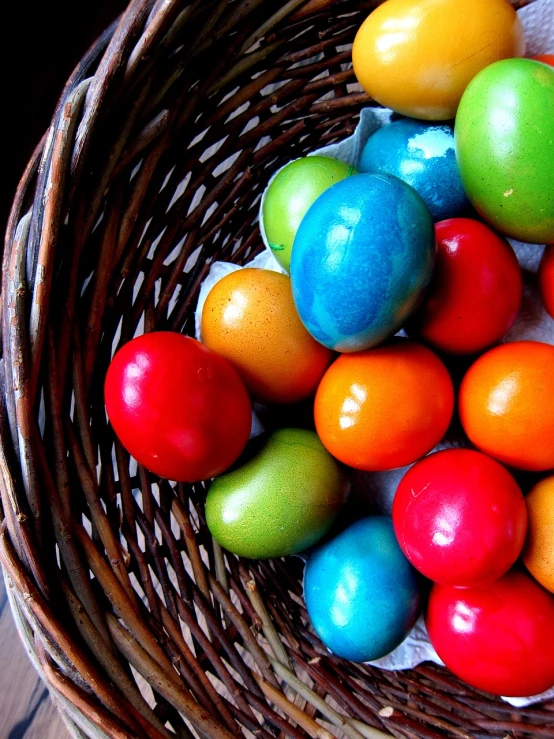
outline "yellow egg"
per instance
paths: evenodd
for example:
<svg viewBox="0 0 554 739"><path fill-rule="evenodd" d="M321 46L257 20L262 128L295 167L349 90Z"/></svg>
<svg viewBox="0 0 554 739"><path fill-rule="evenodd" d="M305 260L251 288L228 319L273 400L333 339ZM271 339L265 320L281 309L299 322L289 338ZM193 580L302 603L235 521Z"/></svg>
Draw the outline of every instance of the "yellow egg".
<svg viewBox="0 0 554 739"><path fill-rule="evenodd" d="M468 84L478 72L495 61L523 55L525 51L524 31L516 12L507 0L388 0L370 14L357 33L353 48L353 60L354 70L361 85L379 103L407 116L429 120L446 120L454 118L460 99Z"/></svg>
<svg viewBox="0 0 554 739"><path fill-rule="evenodd" d="M266 402L283 403L297 402L314 394L320 380L332 358L332 352L313 339L300 320L293 301L290 277L268 270L247 268L229 273L214 286L208 295L202 311L202 339L206 345L232 362L250 391L259 399Z"/></svg>
<svg viewBox="0 0 554 739"><path fill-rule="evenodd" d="M529 518L527 540L523 552L523 561L529 571L538 582L549 591L554 593L554 474L544 479L536 485L526 497L526 501Z"/></svg>

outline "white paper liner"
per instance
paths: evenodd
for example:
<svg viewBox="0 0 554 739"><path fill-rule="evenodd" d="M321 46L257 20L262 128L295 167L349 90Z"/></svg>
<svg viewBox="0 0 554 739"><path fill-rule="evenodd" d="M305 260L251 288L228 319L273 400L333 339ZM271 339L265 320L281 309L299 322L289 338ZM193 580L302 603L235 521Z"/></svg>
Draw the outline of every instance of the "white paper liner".
<svg viewBox="0 0 554 739"><path fill-rule="evenodd" d="M522 308L514 325L502 341L533 340L554 344L554 322L543 308L536 286L536 274L544 247L510 240L523 270L524 292ZM357 167L364 146L369 136L382 126L390 122L392 110L367 108L362 110L359 123L353 135L341 142L327 146L310 153L310 155L323 155L340 160ZM422 615L406 639L391 653L369 664L388 670L402 670L412 668L423 662L428 661L443 665L429 640ZM554 53L554 0L540 0L518 11L526 32L528 56L544 53ZM391 513L392 503L398 483L410 466L380 473L356 473L356 487L383 513ZM196 337L201 341L201 316L204 303L209 292L216 283L226 275L243 267L231 263L215 262L201 287L195 318ZM261 237L267 249L245 266L284 273L269 247L260 216ZM542 694L524 697L502 697L506 701L516 707L522 707L546 700L554 697L554 686ZM463 440L442 441L433 451L465 445ZM258 435L264 430L254 413L252 436ZM260 203L260 215L265 201L266 189Z"/></svg>

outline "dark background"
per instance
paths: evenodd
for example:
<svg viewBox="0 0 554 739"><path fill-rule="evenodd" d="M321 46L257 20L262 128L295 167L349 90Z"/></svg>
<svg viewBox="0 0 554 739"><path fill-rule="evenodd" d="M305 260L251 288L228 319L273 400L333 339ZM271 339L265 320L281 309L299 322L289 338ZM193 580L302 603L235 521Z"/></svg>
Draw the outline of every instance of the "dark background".
<svg viewBox="0 0 554 739"><path fill-rule="evenodd" d="M3 239L7 219L18 181L36 145L49 124L58 98L66 81L75 65L98 36L126 8L127 0L14 0L9 0L10 11L2 20L2 40L0 44L0 73L2 101L2 117L7 128L2 136L3 141L2 174L0 178L0 231Z"/></svg>

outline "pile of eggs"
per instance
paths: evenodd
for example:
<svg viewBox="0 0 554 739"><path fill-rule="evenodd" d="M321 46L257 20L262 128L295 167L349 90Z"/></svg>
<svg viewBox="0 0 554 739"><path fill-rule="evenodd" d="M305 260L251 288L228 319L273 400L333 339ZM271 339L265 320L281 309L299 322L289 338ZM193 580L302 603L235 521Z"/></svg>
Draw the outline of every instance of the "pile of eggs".
<svg viewBox="0 0 554 739"><path fill-rule="evenodd" d="M355 165L317 154L293 161L275 174L263 198L261 227L281 271L247 268L233 270L213 286L202 308L201 342L178 334L155 332L132 340L116 354L106 376L105 397L108 416L121 442L140 463L161 477L190 482L213 478L206 499L206 522L213 537L228 551L249 559L301 554L306 558L304 593L308 615L320 639L335 655L360 662L381 658L403 642L425 605L428 634L440 657L455 674L480 689L503 695L533 695L554 686L554 476L554 377L554 345L533 341L500 343L517 318L522 298L522 272L508 236L532 244L554 243L554 69L545 61L523 59L525 41L519 19L507 0L385 0L360 27L353 46L353 66L360 84L377 102L394 110L393 121L371 135ZM361 516L348 501L353 469L369 474L409 466L396 491L391 515ZM251 432L252 398L262 407L281 406L282 427L247 443ZM548 312L554 317L554 245L545 249L537 289ZM458 426L465 448L433 450ZM294 428L299 404L314 410L310 428Z"/></svg>

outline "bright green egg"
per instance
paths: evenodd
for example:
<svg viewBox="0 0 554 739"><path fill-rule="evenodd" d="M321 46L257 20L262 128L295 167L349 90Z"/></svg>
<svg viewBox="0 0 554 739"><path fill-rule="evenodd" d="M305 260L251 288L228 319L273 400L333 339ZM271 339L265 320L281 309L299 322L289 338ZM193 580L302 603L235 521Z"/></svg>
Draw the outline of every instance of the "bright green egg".
<svg viewBox="0 0 554 739"><path fill-rule="evenodd" d="M206 520L210 531L221 546L233 553L244 557L260 559L278 557L298 553L312 546L324 536L333 524L348 494L347 478L334 458L326 451L315 432L298 429L281 429L271 434L260 452L242 467L218 477L212 484L206 500Z"/></svg>
<svg viewBox="0 0 554 739"><path fill-rule="evenodd" d="M347 163L323 156L310 156L293 161L280 170L269 186L265 196L262 211L263 225L268 243L280 265L288 272L293 241L301 221L308 209L321 193L337 182L356 172L354 168Z"/></svg>
<svg viewBox="0 0 554 739"><path fill-rule="evenodd" d="M456 153L460 172L466 193L476 209L494 228L511 237L531 243L546 243L554 241L554 68L528 59L509 59L492 64L477 75L466 89L458 109L455 126Z"/></svg>

